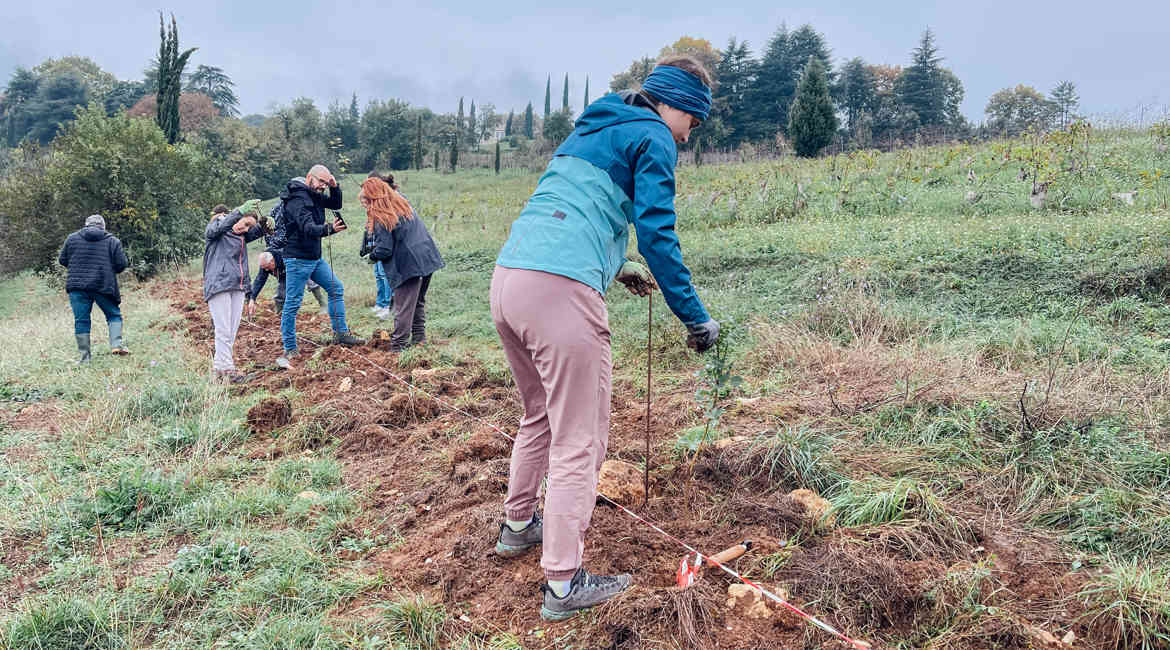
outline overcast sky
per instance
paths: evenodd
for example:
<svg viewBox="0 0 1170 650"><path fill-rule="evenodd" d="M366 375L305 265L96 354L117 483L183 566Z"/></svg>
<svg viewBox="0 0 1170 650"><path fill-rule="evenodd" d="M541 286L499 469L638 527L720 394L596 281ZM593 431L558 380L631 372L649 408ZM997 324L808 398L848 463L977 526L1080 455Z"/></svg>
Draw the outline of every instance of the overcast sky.
<svg viewBox="0 0 1170 650"><path fill-rule="evenodd" d="M6 81L17 66L31 67L48 57L76 54L90 57L121 79L138 79L147 61L158 52L158 9L176 14L182 47L199 47L187 69L202 64L222 67L235 81L244 113L265 112L300 95L313 98L321 109L356 92L362 105L371 98L398 98L442 112L454 111L461 95L480 104L493 103L499 112L522 110L529 100L542 111L545 79L552 74L554 106L559 104L564 74L569 73L571 105L579 111L585 76L589 76L593 99L607 89L611 75L683 35L705 38L721 48L731 36L747 41L757 56L782 22L793 28L808 22L825 35L837 64L856 55L871 63L905 64L925 27L933 29L944 61L966 85L965 114L980 122L988 97L998 89L1022 83L1046 92L1064 78L1077 83L1085 114L1110 114L1131 111L1143 104L1160 113L1170 101L1170 1L1116 0L1108 3L1002 0L963 2L855 1L782 6L774 0L730 4L676 0L655 9L635 7L631 1L598 0L562 9L549 2L412 2L265 0L160 4L125 1L2 0L7 18L0 46L0 75Z"/></svg>

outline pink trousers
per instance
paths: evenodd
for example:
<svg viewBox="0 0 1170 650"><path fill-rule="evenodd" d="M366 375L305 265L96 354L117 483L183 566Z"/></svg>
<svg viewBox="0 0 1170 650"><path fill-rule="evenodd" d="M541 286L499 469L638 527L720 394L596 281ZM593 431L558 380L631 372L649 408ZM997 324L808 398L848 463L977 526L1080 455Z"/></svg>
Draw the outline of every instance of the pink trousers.
<svg viewBox="0 0 1170 650"><path fill-rule="evenodd" d="M529 518L537 508L541 483L546 474L548 478L545 499L542 566L548 580L570 580L581 563L585 537L595 504L598 477L608 444L612 364L607 309L602 295L585 284L554 274L496 266L491 283L491 313L523 402L524 413L513 448L505 509L507 518L520 521Z"/></svg>

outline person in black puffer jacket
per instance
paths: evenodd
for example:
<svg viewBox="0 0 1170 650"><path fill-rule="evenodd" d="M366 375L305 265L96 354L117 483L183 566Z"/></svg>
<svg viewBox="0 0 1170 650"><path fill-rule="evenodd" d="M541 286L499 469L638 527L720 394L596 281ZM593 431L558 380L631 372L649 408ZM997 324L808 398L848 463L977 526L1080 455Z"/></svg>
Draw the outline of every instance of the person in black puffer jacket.
<svg viewBox="0 0 1170 650"><path fill-rule="evenodd" d="M366 230L373 240L372 258L383 263L387 280L393 291L395 326L391 341L391 350L398 351L425 342L425 304L432 274L443 267L444 263L432 238L422 221L404 198L378 177L372 177L363 182L359 198L368 215Z"/></svg>
<svg viewBox="0 0 1170 650"><path fill-rule="evenodd" d="M80 363L88 362L91 358L90 339L92 306L96 302L107 320L111 351L117 355L129 354L122 341L123 318L120 309L121 296L116 276L127 268L128 262L120 240L105 230L105 219L100 215L92 215L85 220L84 227L68 236L59 255L59 263L68 270L66 288L75 320L75 335L80 355Z"/></svg>
<svg viewBox="0 0 1170 650"><path fill-rule="evenodd" d="M322 165L316 165L302 178L293 179L280 194L286 235L283 252L286 277L286 292L281 321L281 330L284 353L277 360L277 365L286 369L291 367L291 361L298 353L296 330L296 317L301 304L306 283L311 279L324 288L329 296L328 307L335 343L347 346L361 345L365 342L350 333L346 320L343 287L330 266L321 256L321 239L346 229L344 221L339 218L326 223L325 209L338 210L342 207L341 189L330 171Z"/></svg>

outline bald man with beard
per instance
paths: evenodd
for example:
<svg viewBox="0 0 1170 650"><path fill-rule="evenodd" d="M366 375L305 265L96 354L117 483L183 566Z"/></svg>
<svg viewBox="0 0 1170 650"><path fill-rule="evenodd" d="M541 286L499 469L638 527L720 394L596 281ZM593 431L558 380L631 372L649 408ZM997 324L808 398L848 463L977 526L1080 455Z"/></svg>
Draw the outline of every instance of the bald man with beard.
<svg viewBox="0 0 1170 650"><path fill-rule="evenodd" d="M346 322L343 287L332 269L321 254L321 239L346 229L345 223L339 219L331 222L326 221L325 210L339 210L342 206L342 192L335 178L324 165L316 165L302 178L293 178L280 194L286 228L286 241L283 253L286 278L286 295L281 320L281 331L284 354L276 360L279 367L288 368L299 353L296 334L296 316L300 308L306 283L311 279L326 290L329 298L328 310L334 334L333 343L348 346L363 345L364 341L350 333Z"/></svg>

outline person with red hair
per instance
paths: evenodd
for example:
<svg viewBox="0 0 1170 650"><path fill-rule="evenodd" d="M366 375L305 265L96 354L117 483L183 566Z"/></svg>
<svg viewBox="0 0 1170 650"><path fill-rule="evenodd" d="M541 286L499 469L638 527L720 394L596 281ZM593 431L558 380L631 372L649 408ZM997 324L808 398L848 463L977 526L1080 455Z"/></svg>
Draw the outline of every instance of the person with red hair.
<svg viewBox="0 0 1170 650"><path fill-rule="evenodd" d="M425 342L425 304L432 274L445 265L433 239L409 202L381 178L371 177L363 181L358 199L367 212L366 233L373 240L371 258L382 263L386 277L393 291L394 330L391 340L391 349L397 351Z"/></svg>

